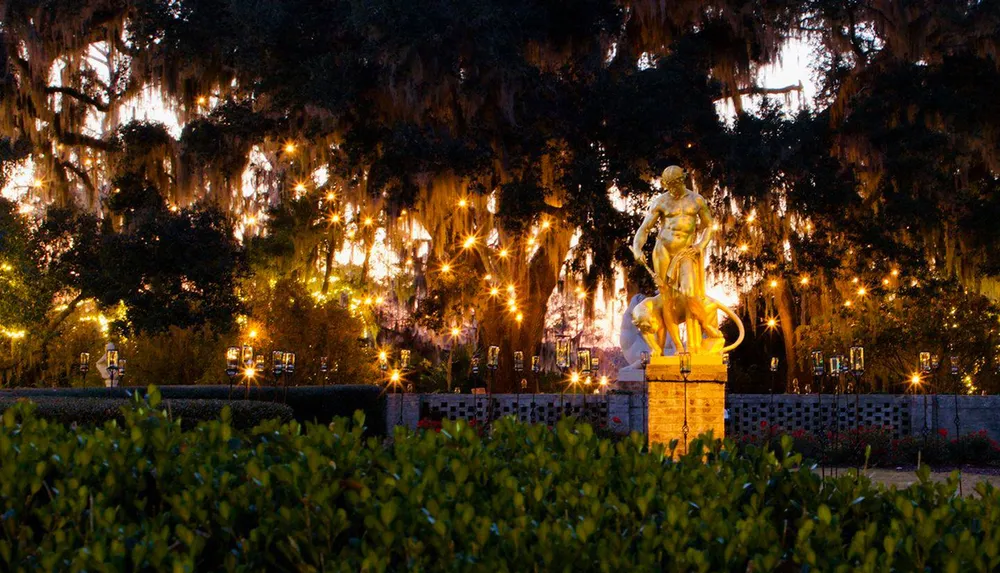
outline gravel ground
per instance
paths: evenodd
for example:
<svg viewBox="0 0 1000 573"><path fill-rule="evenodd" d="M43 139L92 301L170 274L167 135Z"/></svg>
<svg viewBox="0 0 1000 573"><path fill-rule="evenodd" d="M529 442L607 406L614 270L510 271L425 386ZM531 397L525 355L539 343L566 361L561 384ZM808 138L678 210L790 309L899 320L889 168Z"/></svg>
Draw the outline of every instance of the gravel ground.
<svg viewBox="0 0 1000 573"><path fill-rule="evenodd" d="M916 467L901 467L894 469L888 469L882 468L865 470L864 474L874 481L889 485L893 485L899 488L904 488L918 481L915 473ZM1000 489L1000 468L971 468L960 468L962 473L962 489L966 495L974 492L974 487L978 482L985 481ZM953 470L959 468L933 468L930 478L936 481L945 481ZM853 474L856 468L849 468L825 468L826 475L830 475L835 469L840 475ZM814 471L821 472L820 467Z"/></svg>

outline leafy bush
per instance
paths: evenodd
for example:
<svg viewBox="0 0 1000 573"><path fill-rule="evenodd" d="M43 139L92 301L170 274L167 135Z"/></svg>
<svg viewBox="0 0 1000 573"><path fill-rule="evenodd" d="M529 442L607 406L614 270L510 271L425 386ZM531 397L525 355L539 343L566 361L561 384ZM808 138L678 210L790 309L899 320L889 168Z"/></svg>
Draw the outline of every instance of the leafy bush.
<svg viewBox="0 0 1000 573"><path fill-rule="evenodd" d="M662 445L646 449L638 434L615 444L597 438L591 428L562 421L554 430L500 419L485 439L463 422L444 422L441 432L398 430L391 444L363 437L363 415L324 426L268 422L248 432L235 431L226 420L203 423L187 432L162 412L155 392L126 413L124 424L74 430L37 417L24 405L6 410L0 424L0 498L4 504L0 529L0 570L348 571L427 570L496 571L579 570L761 571L782 570L990 570L1000 567L1000 492L986 484L978 486L979 499L955 497L955 480L935 485L923 471L917 484L905 490L886 489L854 476L822 480L795 455L778 456L762 448L698 440L677 462ZM790 450L790 436L781 445Z"/></svg>
<svg viewBox="0 0 1000 573"><path fill-rule="evenodd" d="M364 411L371 432L384 432L385 422L384 400L379 388L372 385L348 385L317 387L292 387L284 388L267 386L251 387L248 394L241 388L234 388L231 393L228 385L211 385L207 386L165 386L157 389L164 399L179 400L221 400L236 403L248 396L251 401L281 402L291 407L295 419L302 423L311 422L325 424L337 417L350 417L358 410ZM133 387L114 388L71 388L61 389L39 388L21 388L0 392L0 397L63 397L128 399L133 393L144 394L145 389Z"/></svg>
<svg viewBox="0 0 1000 573"><path fill-rule="evenodd" d="M229 407L232 427L240 429L250 429L267 420L275 419L285 422L293 419L292 409L283 404L256 401L182 400L165 400L162 404L172 419L180 420L182 428L191 429L200 422L219 419L224 408ZM0 398L0 410L5 410L29 399L34 404L33 415L62 424L99 425L114 420L121 424L126 422L125 410L131 405L131 400L112 398L82 398L62 397L56 398L36 397L18 399Z"/></svg>

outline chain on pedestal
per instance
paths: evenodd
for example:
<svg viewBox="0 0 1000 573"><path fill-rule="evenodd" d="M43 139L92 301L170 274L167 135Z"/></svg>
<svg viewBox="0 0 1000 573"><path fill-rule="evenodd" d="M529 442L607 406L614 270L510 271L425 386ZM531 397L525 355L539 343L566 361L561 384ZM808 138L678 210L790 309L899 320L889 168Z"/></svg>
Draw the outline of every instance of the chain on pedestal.
<svg viewBox="0 0 1000 573"><path fill-rule="evenodd" d="M680 370L683 380L683 416L682 435L684 446L684 454L688 454L688 437L690 428L688 422L688 377L691 371L691 354L687 352L683 352L678 355Z"/></svg>

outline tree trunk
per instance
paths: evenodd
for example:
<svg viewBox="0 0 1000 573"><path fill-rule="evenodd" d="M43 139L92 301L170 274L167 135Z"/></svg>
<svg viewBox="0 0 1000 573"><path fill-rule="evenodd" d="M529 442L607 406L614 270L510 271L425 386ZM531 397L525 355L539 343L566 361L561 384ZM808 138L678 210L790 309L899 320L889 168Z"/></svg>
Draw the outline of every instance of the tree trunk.
<svg viewBox="0 0 1000 573"><path fill-rule="evenodd" d="M793 303L793 294L787 281L782 281L775 298L775 303L777 307L784 348L786 371L786 384L785 393L792 392L792 381L796 378L800 378L800 389L804 379L800 377L802 373L796 357L795 342L795 335L796 327Z"/></svg>
<svg viewBox="0 0 1000 573"><path fill-rule="evenodd" d="M484 350L493 344L500 348L499 364L496 372L484 371L488 381L491 377L492 392L505 393L521 392L521 379L528 381L526 391L533 391L536 386L535 375L531 370L531 357L540 353L540 347L544 334L548 300L557 284L560 272L569 249L573 228L563 223L557 223L546 232L552 234L529 262L518 287L518 307L523 316L522 322L518 324L515 313L508 311L505 294L487 301L480 325L480 341L483 347L484 367L487 354ZM514 372L514 351L523 351L523 373Z"/></svg>

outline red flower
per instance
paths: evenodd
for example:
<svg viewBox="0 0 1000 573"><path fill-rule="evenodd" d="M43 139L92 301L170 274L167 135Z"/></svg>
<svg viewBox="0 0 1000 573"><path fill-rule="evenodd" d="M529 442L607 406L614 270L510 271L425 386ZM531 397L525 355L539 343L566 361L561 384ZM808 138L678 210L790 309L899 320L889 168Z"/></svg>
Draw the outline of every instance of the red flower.
<svg viewBox="0 0 1000 573"><path fill-rule="evenodd" d="M946 438L948 435L948 433L947 429L943 428L939 428L938 432L940 436Z"/></svg>
<svg viewBox="0 0 1000 573"><path fill-rule="evenodd" d="M761 428L766 428L768 425L767 421L765 420L761 420L760 425Z"/></svg>
<svg viewBox="0 0 1000 573"><path fill-rule="evenodd" d="M616 416L612 418L612 422L616 424L621 424L622 422L621 418Z"/></svg>

